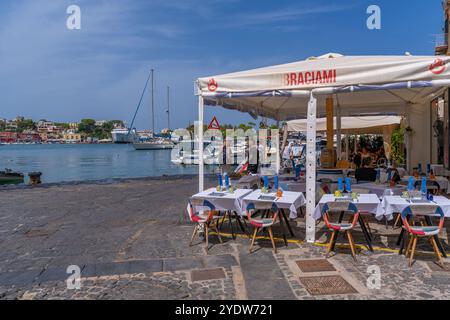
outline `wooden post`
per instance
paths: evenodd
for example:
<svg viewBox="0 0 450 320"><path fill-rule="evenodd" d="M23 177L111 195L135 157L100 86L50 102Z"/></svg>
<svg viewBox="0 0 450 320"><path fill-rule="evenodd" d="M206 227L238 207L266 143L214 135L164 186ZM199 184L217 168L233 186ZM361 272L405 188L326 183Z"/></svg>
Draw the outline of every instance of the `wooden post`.
<svg viewBox="0 0 450 320"><path fill-rule="evenodd" d="M331 153L333 149L334 126L334 119L333 106L334 104L333 99L331 96L326 98L326 105L327 125L327 148Z"/></svg>

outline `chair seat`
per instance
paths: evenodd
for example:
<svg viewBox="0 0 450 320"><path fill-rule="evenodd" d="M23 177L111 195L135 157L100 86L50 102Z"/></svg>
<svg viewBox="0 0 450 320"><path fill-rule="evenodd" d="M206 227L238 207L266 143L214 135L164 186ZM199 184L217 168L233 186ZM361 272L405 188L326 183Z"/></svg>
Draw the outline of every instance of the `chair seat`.
<svg viewBox="0 0 450 320"><path fill-rule="evenodd" d="M273 225L273 219L269 218L265 218L267 219L253 219L250 221L253 226L260 227L268 227L272 225Z"/></svg>
<svg viewBox="0 0 450 320"><path fill-rule="evenodd" d="M437 235L439 232L439 227L437 226L414 226L410 228L413 234L421 236L430 236Z"/></svg>
<svg viewBox="0 0 450 320"><path fill-rule="evenodd" d="M348 223L340 223L342 224L336 223L330 223L329 226L332 230L341 230L343 231L352 229L352 224Z"/></svg>
<svg viewBox="0 0 450 320"><path fill-rule="evenodd" d="M194 216L196 217L196 218L195 222L202 223L207 223L209 218L207 214L198 214ZM211 220L216 220L222 217L218 216L212 216Z"/></svg>

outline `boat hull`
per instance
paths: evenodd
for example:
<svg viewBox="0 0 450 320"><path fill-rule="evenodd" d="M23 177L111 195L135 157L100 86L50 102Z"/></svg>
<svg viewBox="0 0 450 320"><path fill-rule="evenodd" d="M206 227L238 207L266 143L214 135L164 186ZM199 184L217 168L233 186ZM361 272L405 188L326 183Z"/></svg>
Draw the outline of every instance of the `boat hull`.
<svg viewBox="0 0 450 320"><path fill-rule="evenodd" d="M167 144L149 143L133 143L133 146L135 150L158 150L173 149L174 145L172 144Z"/></svg>

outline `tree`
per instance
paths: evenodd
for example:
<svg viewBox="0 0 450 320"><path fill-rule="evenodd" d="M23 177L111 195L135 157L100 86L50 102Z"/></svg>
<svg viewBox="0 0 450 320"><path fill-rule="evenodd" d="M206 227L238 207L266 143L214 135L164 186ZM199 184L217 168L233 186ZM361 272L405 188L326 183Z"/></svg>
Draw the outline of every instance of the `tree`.
<svg viewBox="0 0 450 320"><path fill-rule="evenodd" d="M95 130L95 122L97 122L93 119L82 119L78 126L78 131L81 133L88 135L92 134Z"/></svg>
<svg viewBox="0 0 450 320"><path fill-rule="evenodd" d="M19 133L21 133L27 130L34 130L36 126L32 119L19 119L21 120L17 121L17 130L15 130Z"/></svg>

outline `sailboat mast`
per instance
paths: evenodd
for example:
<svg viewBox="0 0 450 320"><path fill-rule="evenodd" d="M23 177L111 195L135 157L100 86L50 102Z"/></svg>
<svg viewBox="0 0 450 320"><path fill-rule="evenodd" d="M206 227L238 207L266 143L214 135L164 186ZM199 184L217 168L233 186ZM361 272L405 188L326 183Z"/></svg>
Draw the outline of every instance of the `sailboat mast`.
<svg viewBox="0 0 450 320"><path fill-rule="evenodd" d="M154 69L151 69L151 85L152 89L151 98L152 116L152 134L154 137L155 131L155 127L154 110Z"/></svg>
<svg viewBox="0 0 450 320"><path fill-rule="evenodd" d="M168 125L168 131L170 131L170 88L171 87L167 86L167 109Z"/></svg>

